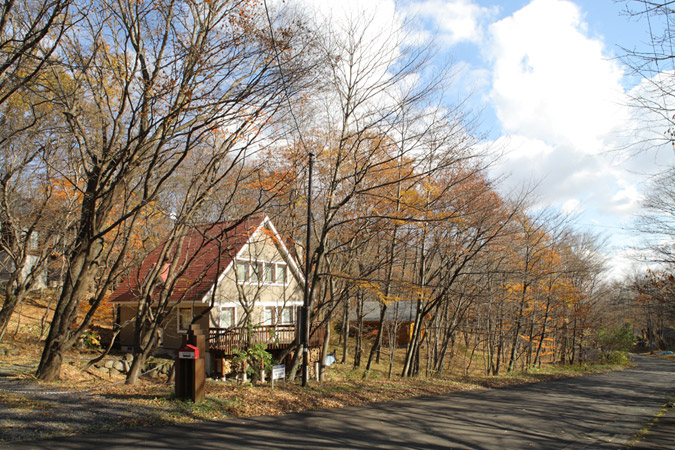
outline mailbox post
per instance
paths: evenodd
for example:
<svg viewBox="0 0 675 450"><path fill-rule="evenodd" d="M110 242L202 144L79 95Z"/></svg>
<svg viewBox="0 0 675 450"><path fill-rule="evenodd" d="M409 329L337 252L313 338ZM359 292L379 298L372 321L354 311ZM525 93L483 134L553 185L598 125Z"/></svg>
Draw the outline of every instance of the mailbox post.
<svg viewBox="0 0 675 450"><path fill-rule="evenodd" d="M175 394L178 399L189 399L196 403L203 401L205 397L205 380L204 357L206 349L204 333L199 324L192 324L189 329L184 341L184 345L179 349L176 361Z"/></svg>

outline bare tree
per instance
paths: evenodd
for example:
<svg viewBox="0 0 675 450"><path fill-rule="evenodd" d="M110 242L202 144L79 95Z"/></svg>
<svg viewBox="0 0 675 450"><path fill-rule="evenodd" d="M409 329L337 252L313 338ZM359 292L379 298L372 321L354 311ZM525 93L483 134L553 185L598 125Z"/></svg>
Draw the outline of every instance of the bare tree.
<svg viewBox="0 0 675 450"><path fill-rule="evenodd" d="M391 230L392 221L413 222L418 220L411 209L404 214L396 206L401 190L408 190L412 199L427 174L454 164L468 155L464 151L474 142L466 130L463 116L455 109L445 109L436 95L444 82L445 71L422 79L431 55L429 47L419 47L407 38L406 24L380 29L378 22L382 17L371 12L355 16L334 18L322 25L322 48L329 62L321 88L316 95L314 121L305 128L312 137L303 141L316 156L316 167L314 207L314 232L311 259L312 275L309 281L312 314L317 312L314 298L326 279L334 276L326 269L347 265L328 264L329 259L354 242L354 230ZM380 292L386 294L388 282L371 271L373 265L351 265L353 272L347 275L354 280L377 281ZM376 345L371 349L370 366L381 345L381 330ZM396 241L392 245L379 247L386 254L385 248L396 251ZM436 134L436 144L430 144L432 132ZM341 299L349 297L336 292ZM379 256L380 266L386 265Z"/></svg>
<svg viewBox="0 0 675 450"><path fill-rule="evenodd" d="M68 13L72 0L52 0L42 1L20 0L6 0L0 8L0 105L4 104L7 100L44 70L54 52L58 47L61 38L69 26Z"/></svg>
<svg viewBox="0 0 675 450"><path fill-rule="evenodd" d="M438 177L428 180L431 185L449 187L427 205L428 217L416 240L415 283L419 292L417 302L412 336L407 349L402 376L413 376L419 372L424 319L447 311L453 318L448 326L446 338L453 339L454 332L463 324L470 306L477 298L477 292L458 295L464 285L462 281L479 274L475 272L482 255L491 250L510 229L511 222L522 211L523 199L509 203L502 201L479 170L458 169L441 172Z"/></svg>
<svg viewBox="0 0 675 450"><path fill-rule="evenodd" d="M675 323L675 279L670 271L652 271L640 276L635 276L630 285L633 294L632 299L635 323L634 325L642 343L646 347L652 352L657 348L666 348L665 331Z"/></svg>
<svg viewBox="0 0 675 450"><path fill-rule="evenodd" d="M258 21L254 5L228 1L202 2L188 0L168 2L78 3L76 13L81 21L62 38L61 56L66 74L54 88L58 98L57 103L67 121L69 175L79 177L75 186L82 193L76 236L69 251L68 268L37 373L40 379L51 380L58 376L63 356L87 327L109 288L120 273L141 213L160 196L182 166L189 163L191 154L205 149L204 142L219 133L231 148L248 148L283 105L278 61L294 67L299 61L291 56L302 48L290 44L293 33L285 34L288 44L279 58L275 58L265 29ZM82 318L78 318L78 308L85 300L90 304Z"/></svg>
<svg viewBox="0 0 675 450"><path fill-rule="evenodd" d="M655 177L651 182L643 205L647 211L637 219L637 229L643 234L645 241L645 247L650 250L645 256L654 262L672 267L675 265L675 168L671 168Z"/></svg>
<svg viewBox="0 0 675 450"><path fill-rule="evenodd" d="M53 178L54 170L45 170L44 161L51 160L54 152L54 130L59 120L54 110L36 84L36 78L56 62L52 56L58 47L61 38L70 25L68 14L70 0L38 1L8 0L0 8L0 146L0 219L3 237L0 243L0 268L5 279L3 284L4 298L0 315L0 340L3 336L12 313L30 288L46 285L46 264L52 250L57 243L55 235L67 225L63 212L69 209L67 205L53 198L58 188Z"/></svg>
<svg viewBox="0 0 675 450"><path fill-rule="evenodd" d="M15 140L12 144L4 147L3 172L0 178L0 222L2 226L2 239L0 239L0 270L3 275L3 288L4 298L0 312L0 339L2 339L11 315L17 306L21 304L29 290L36 288L46 288L48 284L47 271L52 253L64 244L68 230L72 224L73 199L63 195L54 175L54 171L46 169L41 165L41 161L52 159L49 143L27 151L25 146L31 144L20 143Z"/></svg>
<svg viewBox="0 0 675 450"><path fill-rule="evenodd" d="M646 132L641 132L642 139L637 145L637 151L664 152L673 152L675 139L675 63L674 40L675 10L671 1L646 1L626 0L626 14L643 21L648 31L650 39L645 48L626 49L625 61L643 79L639 89L634 89L633 104L641 114L640 118L645 124ZM675 236L675 190L674 181L675 169L670 158L667 167L653 177L650 182L644 205L647 211L638 218L637 228L646 238L645 248L647 258L663 263L672 264L674 260L673 255L673 240Z"/></svg>

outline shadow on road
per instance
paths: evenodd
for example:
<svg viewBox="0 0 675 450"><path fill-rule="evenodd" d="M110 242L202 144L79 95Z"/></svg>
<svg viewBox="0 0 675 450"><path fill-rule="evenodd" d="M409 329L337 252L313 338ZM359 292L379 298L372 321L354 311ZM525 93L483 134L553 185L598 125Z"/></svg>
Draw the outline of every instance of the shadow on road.
<svg viewBox="0 0 675 450"><path fill-rule="evenodd" d="M458 448L484 449L537 448L547 449L582 448L621 448L642 425L647 422L675 390L675 363L639 357L639 367L617 372L484 391L455 394L442 397L412 399L337 410L325 410L271 417L264 417L129 431L116 434L76 437L32 444L52 445L59 448L192 448L196 449L227 448L403 448L437 449ZM34 448L28 443L14 448Z"/></svg>

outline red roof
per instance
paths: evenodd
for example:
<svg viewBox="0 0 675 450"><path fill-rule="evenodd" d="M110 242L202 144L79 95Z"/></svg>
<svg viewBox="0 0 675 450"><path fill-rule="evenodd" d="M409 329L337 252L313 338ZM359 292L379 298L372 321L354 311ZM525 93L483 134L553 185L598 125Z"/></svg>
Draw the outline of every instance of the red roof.
<svg viewBox="0 0 675 450"><path fill-rule="evenodd" d="M181 247L180 256L182 260L178 262L177 270L181 272L169 297L171 301L186 301L201 300L216 282L219 276L230 264L239 252L265 220L265 216L254 216L241 221L230 221L211 224L192 229L186 232ZM166 240L165 240L147 256L139 268L134 271L111 295L109 302L129 302L138 300L139 288L158 261ZM168 274L168 268L173 258L165 257L163 261L160 276L161 281L166 281Z"/></svg>

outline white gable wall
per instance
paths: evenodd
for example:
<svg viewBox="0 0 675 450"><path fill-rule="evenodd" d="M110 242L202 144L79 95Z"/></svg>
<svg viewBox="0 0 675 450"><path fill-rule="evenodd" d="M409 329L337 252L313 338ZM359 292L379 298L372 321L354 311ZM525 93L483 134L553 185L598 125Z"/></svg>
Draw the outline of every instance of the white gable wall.
<svg viewBox="0 0 675 450"><path fill-rule="evenodd" d="M251 318L252 324L261 324L264 319L264 311L266 307L282 308L293 307L293 320L295 320L295 309L303 304L303 288L297 277L297 267L287 253L282 245L277 245L276 232L267 219L238 254L235 260L220 277L216 291L214 307L211 316L211 326L216 327L220 326L218 318L221 307L235 308L235 324L240 325L244 315L244 310L241 305L245 302L255 307ZM260 281L242 280L237 276L237 262L259 263L273 265L279 264L286 267L286 283L266 282L261 272ZM210 304L211 298L211 291L204 298L205 303ZM264 225L269 222L269 226Z"/></svg>

